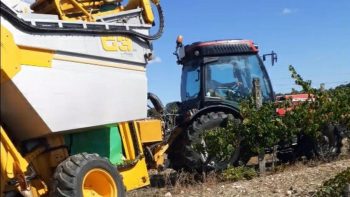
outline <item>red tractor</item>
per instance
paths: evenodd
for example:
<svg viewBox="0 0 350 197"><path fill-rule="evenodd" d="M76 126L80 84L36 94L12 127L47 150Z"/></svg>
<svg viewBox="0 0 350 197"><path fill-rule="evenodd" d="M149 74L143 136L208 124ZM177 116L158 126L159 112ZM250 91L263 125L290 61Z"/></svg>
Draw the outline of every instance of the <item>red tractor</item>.
<svg viewBox="0 0 350 197"><path fill-rule="evenodd" d="M290 107L284 108L277 108L276 111L279 116L284 116L286 112L292 110L294 106L298 105L303 102L309 101L313 101L314 100L314 96L313 95L305 94L288 94L286 95L276 96L276 102L279 103L284 102L282 101L290 100L292 105Z"/></svg>

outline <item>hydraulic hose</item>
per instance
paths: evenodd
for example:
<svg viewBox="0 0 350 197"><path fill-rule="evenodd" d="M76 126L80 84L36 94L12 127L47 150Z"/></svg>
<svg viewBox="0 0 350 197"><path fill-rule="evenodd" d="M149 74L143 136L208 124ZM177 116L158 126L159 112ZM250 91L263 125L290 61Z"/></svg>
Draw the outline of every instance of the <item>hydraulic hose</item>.
<svg viewBox="0 0 350 197"><path fill-rule="evenodd" d="M164 110L164 106L159 98L154 94L149 92L148 94L148 98L151 102L158 113L163 114Z"/></svg>
<svg viewBox="0 0 350 197"><path fill-rule="evenodd" d="M26 22L22 19L18 17L16 13L15 13L10 9L2 2L0 2L1 11L0 14L2 16L11 22L15 26L24 31L32 33L66 33L73 34L71 33L84 34L88 34L107 35L124 34L141 38L147 40L154 40L158 39L162 36L164 28L164 18L163 11L160 4L156 4L157 11L159 16L159 26L158 30L155 34L151 35L147 35L137 32L133 30L110 30L88 29L68 29L56 27L38 27Z"/></svg>

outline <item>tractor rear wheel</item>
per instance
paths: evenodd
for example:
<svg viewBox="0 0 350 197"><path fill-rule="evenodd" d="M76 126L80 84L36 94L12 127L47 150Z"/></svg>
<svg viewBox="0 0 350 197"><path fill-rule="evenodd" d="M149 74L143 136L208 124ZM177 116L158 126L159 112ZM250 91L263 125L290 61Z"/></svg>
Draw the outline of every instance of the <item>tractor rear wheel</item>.
<svg viewBox="0 0 350 197"><path fill-rule="evenodd" d="M306 156L308 160L309 159L316 158L323 160L328 161L336 157L340 154L340 152L342 145L342 138L339 130L338 127L330 124L324 127L322 131L322 135L317 138L314 138L305 134L298 137L298 144L296 150L296 154L298 157L302 156Z"/></svg>
<svg viewBox="0 0 350 197"><path fill-rule="evenodd" d="M51 196L64 197L70 196L85 197L95 196L112 197L120 197L125 196L125 189L121 177L118 172L116 167L111 164L107 159L102 158L96 154L81 153L76 155L71 156L57 166L54 176L53 186Z"/></svg>
<svg viewBox="0 0 350 197"><path fill-rule="evenodd" d="M216 132L221 132L220 128L225 128L230 120L234 124L239 124L240 120L233 117L233 115L222 112L210 112L199 117L189 126L188 130L182 133L174 143L174 147L169 155L173 168L178 169L183 168L187 170L205 171L225 169L228 165L233 165L237 164L239 160L240 144L240 137L238 133L231 135L232 141L229 141L229 146L231 146L231 150L229 156L226 152L220 155L218 154L211 154L214 152L209 150L213 144L213 141L209 142L207 136L210 130L211 139L215 140L216 137L222 137L224 135L216 136ZM220 150L223 150L220 148L228 148L226 147L219 147L221 144L213 145Z"/></svg>
<svg viewBox="0 0 350 197"><path fill-rule="evenodd" d="M321 159L323 160L327 160L332 159L340 154L340 152L342 144L342 139L336 125L328 124L323 130L322 134L324 134L319 138L321 139L317 139L315 151L317 156Z"/></svg>

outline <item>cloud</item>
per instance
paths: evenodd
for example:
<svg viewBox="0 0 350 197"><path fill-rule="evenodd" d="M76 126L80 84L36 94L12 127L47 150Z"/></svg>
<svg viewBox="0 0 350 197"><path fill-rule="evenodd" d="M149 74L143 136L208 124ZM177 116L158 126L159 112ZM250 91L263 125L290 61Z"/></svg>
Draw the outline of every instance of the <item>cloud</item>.
<svg viewBox="0 0 350 197"><path fill-rule="evenodd" d="M155 64L163 62L162 61L162 59L158 56L155 57L155 58L150 61L149 60L149 64Z"/></svg>
<svg viewBox="0 0 350 197"><path fill-rule="evenodd" d="M282 10L282 14L284 15L288 15L291 14L295 12L296 11L289 8L285 8Z"/></svg>

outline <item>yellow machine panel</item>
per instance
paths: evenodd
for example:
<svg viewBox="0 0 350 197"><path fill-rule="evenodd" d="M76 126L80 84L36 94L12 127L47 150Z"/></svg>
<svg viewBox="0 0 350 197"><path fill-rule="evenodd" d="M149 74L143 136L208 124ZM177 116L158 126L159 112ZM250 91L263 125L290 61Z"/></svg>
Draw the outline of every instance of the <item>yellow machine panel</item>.
<svg viewBox="0 0 350 197"><path fill-rule="evenodd" d="M140 135L141 141L142 143L146 143L162 141L163 138L162 133L162 129L160 120L155 120L149 120L137 121L137 124Z"/></svg>
<svg viewBox="0 0 350 197"><path fill-rule="evenodd" d="M145 158L141 158L136 164L136 165L131 168L125 169L126 170L121 170L120 173L122 175L124 184L126 188L127 192L128 191L146 186L150 184L150 180L146 163Z"/></svg>
<svg viewBox="0 0 350 197"><path fill-rule="evenodd" d="M45 67L51 67L51 65L54 53L53 51L41 49L17 46L14 40L13 36L9 30L3 26L1 26L1 83L2 83L15 76L20 70L22 65L27 65Z"/></svg>
<svg viewBox="0 0 350 197"><path fill-rule="evenodd" d="M127 167L120 169L120 172L123 178L123 181L127 191L135 189L149 185L150 183L147 166L146 163L142 147L140 136L138 131L137 122L125 122L119 124L119 127L123 143L126 160L125 162Z"/></svg>
<svg viewBox="0 0 350 197"><path fill-rule="evenodd" d="M9 181L11 179L17 178L20 187L26 189L27 189L27 185L25 182L25 172L27 171L28 163L21 155L17 150L5 132L2 127L0 127L1 137L0 143L1 161L0 169L1 171L1 181L0 187L1 185L1 191L0 191L2 194L4 187L5 189L5 183Z"/></svg>

